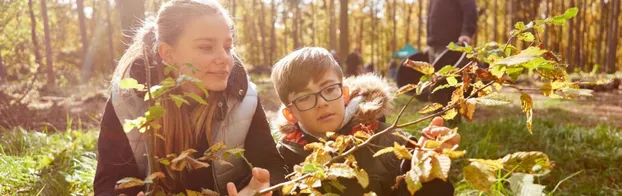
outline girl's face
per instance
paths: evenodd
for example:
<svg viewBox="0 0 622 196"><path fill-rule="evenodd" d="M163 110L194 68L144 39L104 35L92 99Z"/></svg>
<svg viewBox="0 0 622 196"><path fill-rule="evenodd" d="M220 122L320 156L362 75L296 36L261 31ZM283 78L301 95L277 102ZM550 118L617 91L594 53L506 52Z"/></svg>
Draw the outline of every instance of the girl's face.
<svg viewBox="0 0 622 196"><path fill-rule="evenodd" d="M219 15L209 14L193 18L185 23L185 28L178 38L177 42L171 45L164 43L160 44L159 49L159 53L163 60L177 68L179 72L173 72L176 74L182 74L191 76L201 81L206 89L212 91L223 91L227 86L227 81L233 66L234 62L232 54L233 46L233 40L229 25L223 16ZM187 81L187 85L182 85L183 90L199 94L201 91L193 84Z"/></svg>

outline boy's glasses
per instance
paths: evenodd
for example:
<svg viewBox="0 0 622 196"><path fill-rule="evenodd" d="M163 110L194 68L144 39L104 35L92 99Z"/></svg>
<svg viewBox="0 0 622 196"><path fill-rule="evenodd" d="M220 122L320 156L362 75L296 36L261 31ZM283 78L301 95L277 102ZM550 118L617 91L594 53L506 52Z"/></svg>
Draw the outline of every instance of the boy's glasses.
<svg viewBox="0 0 622 196"><path fill-rule="evenodd" d="M295 105L296 108L300 111L306 111L314 108L317 104L318 99L318 95L322 97L327 102L335 100L339 98L343 95L342 88L342 83L337 83L332 85L331 85L324 88L318 92L304 95L295 99L289 104L287 106Z"/></svg>

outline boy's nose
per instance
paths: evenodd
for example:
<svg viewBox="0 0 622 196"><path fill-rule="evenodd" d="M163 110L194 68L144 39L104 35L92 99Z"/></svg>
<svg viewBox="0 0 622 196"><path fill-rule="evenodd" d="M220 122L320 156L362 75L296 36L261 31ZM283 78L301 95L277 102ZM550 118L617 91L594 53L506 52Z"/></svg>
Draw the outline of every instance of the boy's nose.
<svg viewBox="0 0 622 196"><path fill-rule="evenodd" d="M315 107L320 108L321 108L327 105L327 101L321 96L317 96L317 106Z"/></svg>

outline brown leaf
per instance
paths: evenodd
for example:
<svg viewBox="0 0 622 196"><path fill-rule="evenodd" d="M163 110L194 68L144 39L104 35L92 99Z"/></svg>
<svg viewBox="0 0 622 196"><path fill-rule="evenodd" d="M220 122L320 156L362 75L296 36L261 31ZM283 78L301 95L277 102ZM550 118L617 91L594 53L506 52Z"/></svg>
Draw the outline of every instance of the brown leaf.
<svg viewBox="0 0 622 196"><path fill-rule="evenodd" d="M408 85L403 86L396 91L395 94L396 95L401 95L408 92L413 90L416 89L417 86L413 84L406 84Z"/></svg>
<svg viewBox="0 0 622 196"><path fill-rule="evenodd" d="M473 120L473 116L475 111L475 104L468 100L460 102L460 114L463 116L470 122Z"/></svg>
<svg viewBox="0 0 622 196"><path fill-rule="evenodd" d="M434 66L427 62L419 61L415 61L408 59L404 65L405 66L411 68L424 74L425 75L430 75L434 73Z"/></svg>
<svg viewBox="0 0 622 196"><path fill-rule="evenodd" d="M528 94L522 93L520 98L521 100L521 107L523 111L524 112L525 112L527 119L526 124L527 122L527 127L529 132L532 133L532 120L533 110L532 112L533 103L532 99Z"/></svg>
<svg viewBox="0 0 622 196"><path fill-rule="evenodd" d="M171 161L171 169L177 171L182 171L185 167L187 163L186 158L187 157L188 157L193 153L197 152L196 150L192 149L188 149L180 153L180 155L175 158Z"/></svg>
<svg viewBox="0 0 622 196"><path fill-rule="evenodd" d="M504 156L500 161L503 163L503 167L507 170L523 173L534 174L538 174L547 173L550 169L553 166L548 157L545 153L537 151L533 151L529 152L518 152Z"/></svg>
<svg viewBox="0 0 622 196"><path fill-rule="evenodd" d="M433 112L443 107L444 106L438 103L433 103L428 105L427 105L422 109L417 112L421 114L426 114L432 112Z"/></svg>
<svg viewBox="0 0 622 196"><path fill-rule="evenodd" d="M462 87L457 87L452 94L450 104L447 105L455 104L459 104L462 101L464 100L464 93L462 89Z"/></svg>
<svg viewBox="0 0 622 196"><path fill-rule="evenodd" d="M478 68L474 71L476 71L477 78L478 76L481 80L486 81L490 81L498 79L494 76L493 76L491 72L481 68Z"/></svg>
<svg viewBox="0 0 622 196"><path fill-rule="evenodd" d="M203 187L201 193L205 196L219 196L221 195L217 192L209 189L203 189Z"/></svg>
<svg viewBox="0 0 622 196"><path fill-rule="evenodd" d="M138 186L142 186L145 184L142 180L135 178L131 177L127 177L117 181L117 185L115 186L115 190L130 188Z"/></svg>
<svg viewBox="0 0 622 196"><path fill-rule="evenodd" d="M463 80L462 84L462 86L463 84L462 89L465 91L469 90L469 88L471 84L471 77L469 73L468 72L464 72L462 76L462 82Z"/></svg>
<svg viewBox="0 0 622 196"><path fill-rule="evenodd" d="M298 187L298 183L287 183L289 184L285 184L282 188L282 192L284 195L288 195L292 194L293 191Z"/></svg>
<svg viewBox="0 0 622 196"><path fill-rule="evenodd" d="M155 172L149 175L149 176L145 178L144 182L150 182L150 184L153 180L157 179L161 179L166 177L165 176L164 173L160 172Z"/></svg>
<svg viewBox="0 0 622 196"><path fill-rule="evenodd" d="M187 161L190 167L191 168L193 169L206 168L210 166L208 163L199 161L191 157L186 157L186 161Z"/></svg>

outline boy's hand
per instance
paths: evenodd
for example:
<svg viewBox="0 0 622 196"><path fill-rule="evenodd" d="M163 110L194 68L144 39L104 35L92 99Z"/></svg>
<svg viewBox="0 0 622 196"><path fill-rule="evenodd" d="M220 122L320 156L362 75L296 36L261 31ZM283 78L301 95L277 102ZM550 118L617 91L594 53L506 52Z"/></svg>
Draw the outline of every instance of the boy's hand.
<svg viewBox="0 0 622 196"><path fill-rule="evenodd" d="M248 185L244 188L238 193L236 188L234 184L230 182L227 185L228 196L252 196L259 191L270 186L270 178L269 171L265 169L255 167L252 170L252 178ZM262 195L263 196L271 196L273 192L269 192Z"/></svg>
<svg viewBox="0 0 622 196"><path fill-rule="evenodd" d="M440 117L435 117L432 121L429 127L423 129L422 133L422 137L419 140L418 144L421 146L428 140L432 140L435 138L449 134L452 130L446 127L443 127L443 119ZM457 132L452 138L448 140L444 143L438 148L435 150L438 152L442 152L442 149L447 148L451 149L454 146L460 143L461 138L459 134Z"/></svg>

